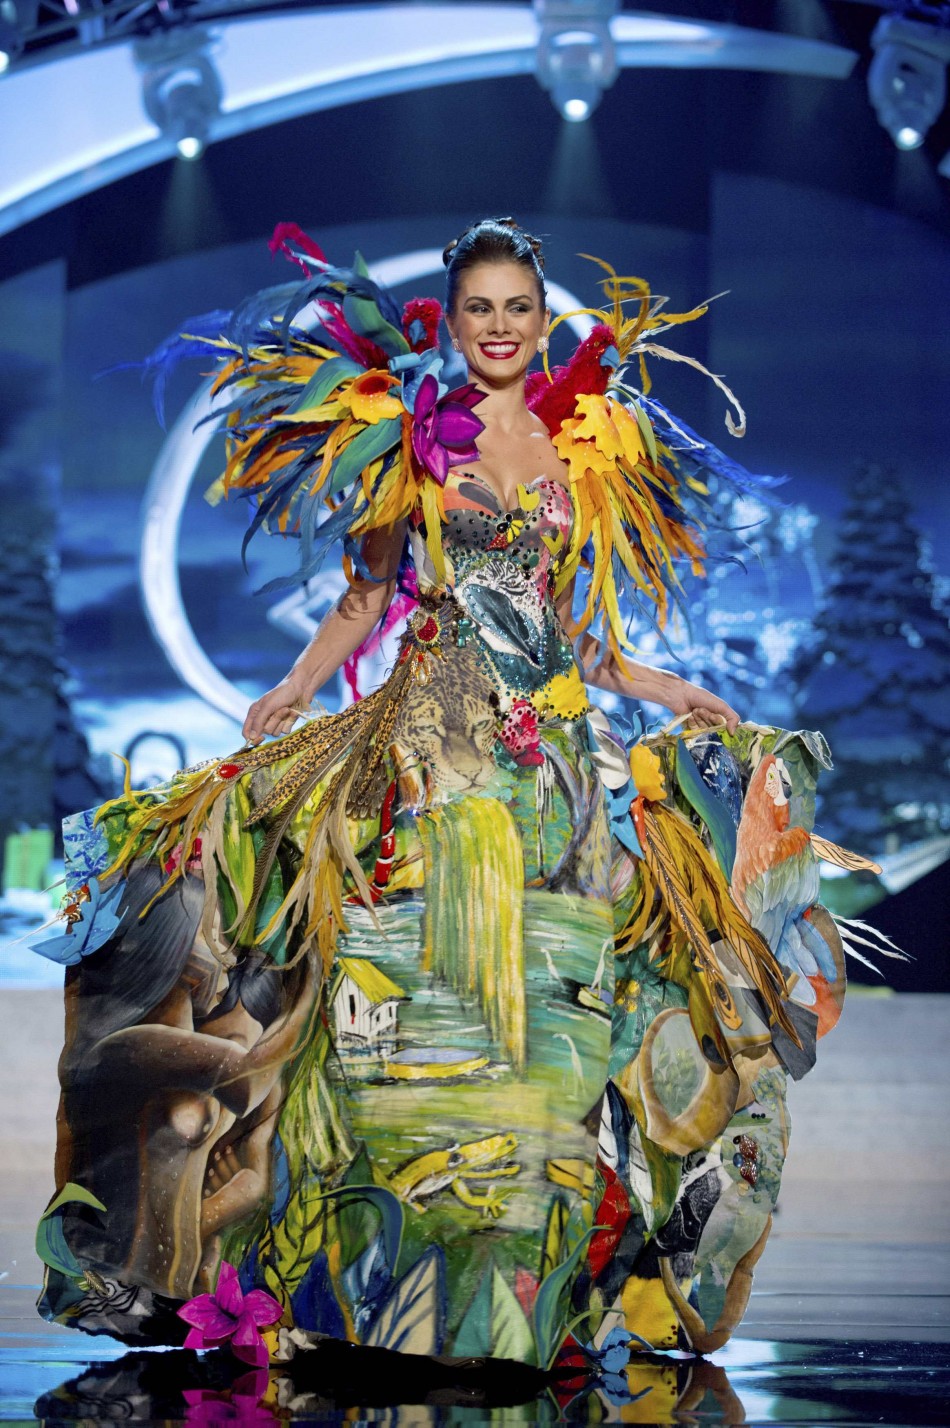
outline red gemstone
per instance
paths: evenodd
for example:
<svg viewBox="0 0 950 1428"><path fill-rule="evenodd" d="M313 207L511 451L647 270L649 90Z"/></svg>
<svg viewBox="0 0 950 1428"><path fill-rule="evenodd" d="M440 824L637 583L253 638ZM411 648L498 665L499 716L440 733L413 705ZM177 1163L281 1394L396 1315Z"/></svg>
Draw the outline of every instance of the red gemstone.
<svg viewBox="0 0 950 1428"><path fill-rule="evenodd" d="M437 622L434 617L430 615L416 631L417 638L425 642L431 642L435 640L439 633L439 627Z"/></svg>
<svg viewBox="0 0 950 1428"><path fill-rule="evenodd" d="M216 774L220 778L226 780L232 779L241 773L243 766L237 763L229 762L224 762L217 767Z"/></svg>

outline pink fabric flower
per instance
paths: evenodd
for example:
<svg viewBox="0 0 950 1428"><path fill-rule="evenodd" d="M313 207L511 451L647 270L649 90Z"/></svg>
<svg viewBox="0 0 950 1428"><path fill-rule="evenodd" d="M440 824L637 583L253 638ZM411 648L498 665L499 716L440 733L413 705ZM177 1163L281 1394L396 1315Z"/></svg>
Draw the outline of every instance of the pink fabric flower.
<svg viewBox="0 0 950 1428"><path fill-rule="evenodd" d="M484 425L471 409L487 395L470 382L438 397L438 380L430 371L422 378L415 397L411 435L413 451L420 465L443 486L450 466L479 459L475 438L484 429Z"/></svg>
<svg viewBox="0 0 950 1428"><path fill-rule="evenodd" d="M200 1295L186 1303L177 1311L179 1316L192 1327L185 1340L185 1347L199 1349L222 1347L227 1342L236 1357L258 1368L264 1368L268 1362L268 1351L259 1331L259 1326L275 1323L284 1312L278 1301L265 1291L256 1289L244 1295L240 1286L236 1269L223 1261L214 1293Z"/></svg>

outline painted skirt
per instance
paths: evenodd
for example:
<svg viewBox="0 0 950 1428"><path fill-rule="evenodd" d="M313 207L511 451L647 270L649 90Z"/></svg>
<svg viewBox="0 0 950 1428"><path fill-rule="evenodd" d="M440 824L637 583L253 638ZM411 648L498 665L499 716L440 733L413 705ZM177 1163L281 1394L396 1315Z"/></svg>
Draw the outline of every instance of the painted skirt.
<svg viewBox="0 0 950 1428"><path fill-rule="evenodd" d="M828 757L821 738L744 726L737 736L661 737L623 751L596 714L539 720L534 763L507 752L480 718L486 695L460 649L431 686L407 682L399 709L374 697L272 745L266 763L252 751L71 821L67 836L75 921L57 954L68 966L55 1194L37 1240L47 1267L40 1312L55 1321L136 1344L181 1343L188 1329L177 1311L236 1271L242 1291L266 1290L281 1318L263 1331L272 1355L321 1334L404 1352L509 1358L546 1366L567 1349L597 1357L612 1329L632 1331L657 1347L716 1347L738 1322L769 1227L788 1136L784 1081L812 1064L816 1038L835 1021L845 988L839 939L817 900L817 860L810 839L816 773ZM337 909L332 942L323 941L316 907ZM295 796L255 822L290 778ZM164 842L154 834L156 815L171 806ZM106 875L132 847L121 878Z"/></svg>

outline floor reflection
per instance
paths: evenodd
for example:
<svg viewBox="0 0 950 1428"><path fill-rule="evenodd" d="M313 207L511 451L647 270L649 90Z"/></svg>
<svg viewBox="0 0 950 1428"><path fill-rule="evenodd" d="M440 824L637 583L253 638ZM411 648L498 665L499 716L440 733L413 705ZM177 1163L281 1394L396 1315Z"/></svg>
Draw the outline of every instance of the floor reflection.
<svg viewBox="0 0 950 1428"><path fill-rule="evenodd" d="M535 1372L514 1364L462 1372L408 1357L337 1345L271 1370L251 1371L225 1353L133 1352L113 1361L93 1363L35 1401L34 1418L44 1422L177 1422L208 1426L231 1421L247 1424L360 1422L410 1428L456 1423L614 1422L635 1424L874 1423L913 1425L947 1424L950 1399L950 1369L945 1346L937 1344L773 1343L739 1340L732 1348L733 1364L647 1355L632 1361L625 1374L609 1374L595 1384L576 1377L542 1387Z"/></svg>

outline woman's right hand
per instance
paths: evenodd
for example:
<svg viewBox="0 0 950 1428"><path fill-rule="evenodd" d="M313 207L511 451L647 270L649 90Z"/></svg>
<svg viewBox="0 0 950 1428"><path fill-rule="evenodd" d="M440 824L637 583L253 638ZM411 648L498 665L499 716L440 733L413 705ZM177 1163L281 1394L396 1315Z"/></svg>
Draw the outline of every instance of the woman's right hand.
<svg viewBox="0 0 950 1428"><path fill-rule="evenodd" d="M258 744L265 735L276 735L289 732L302 716L310 697L303 687L301 680L292 672L271 689L250 705L242 730L245 739L252 744Z"/></svg>

